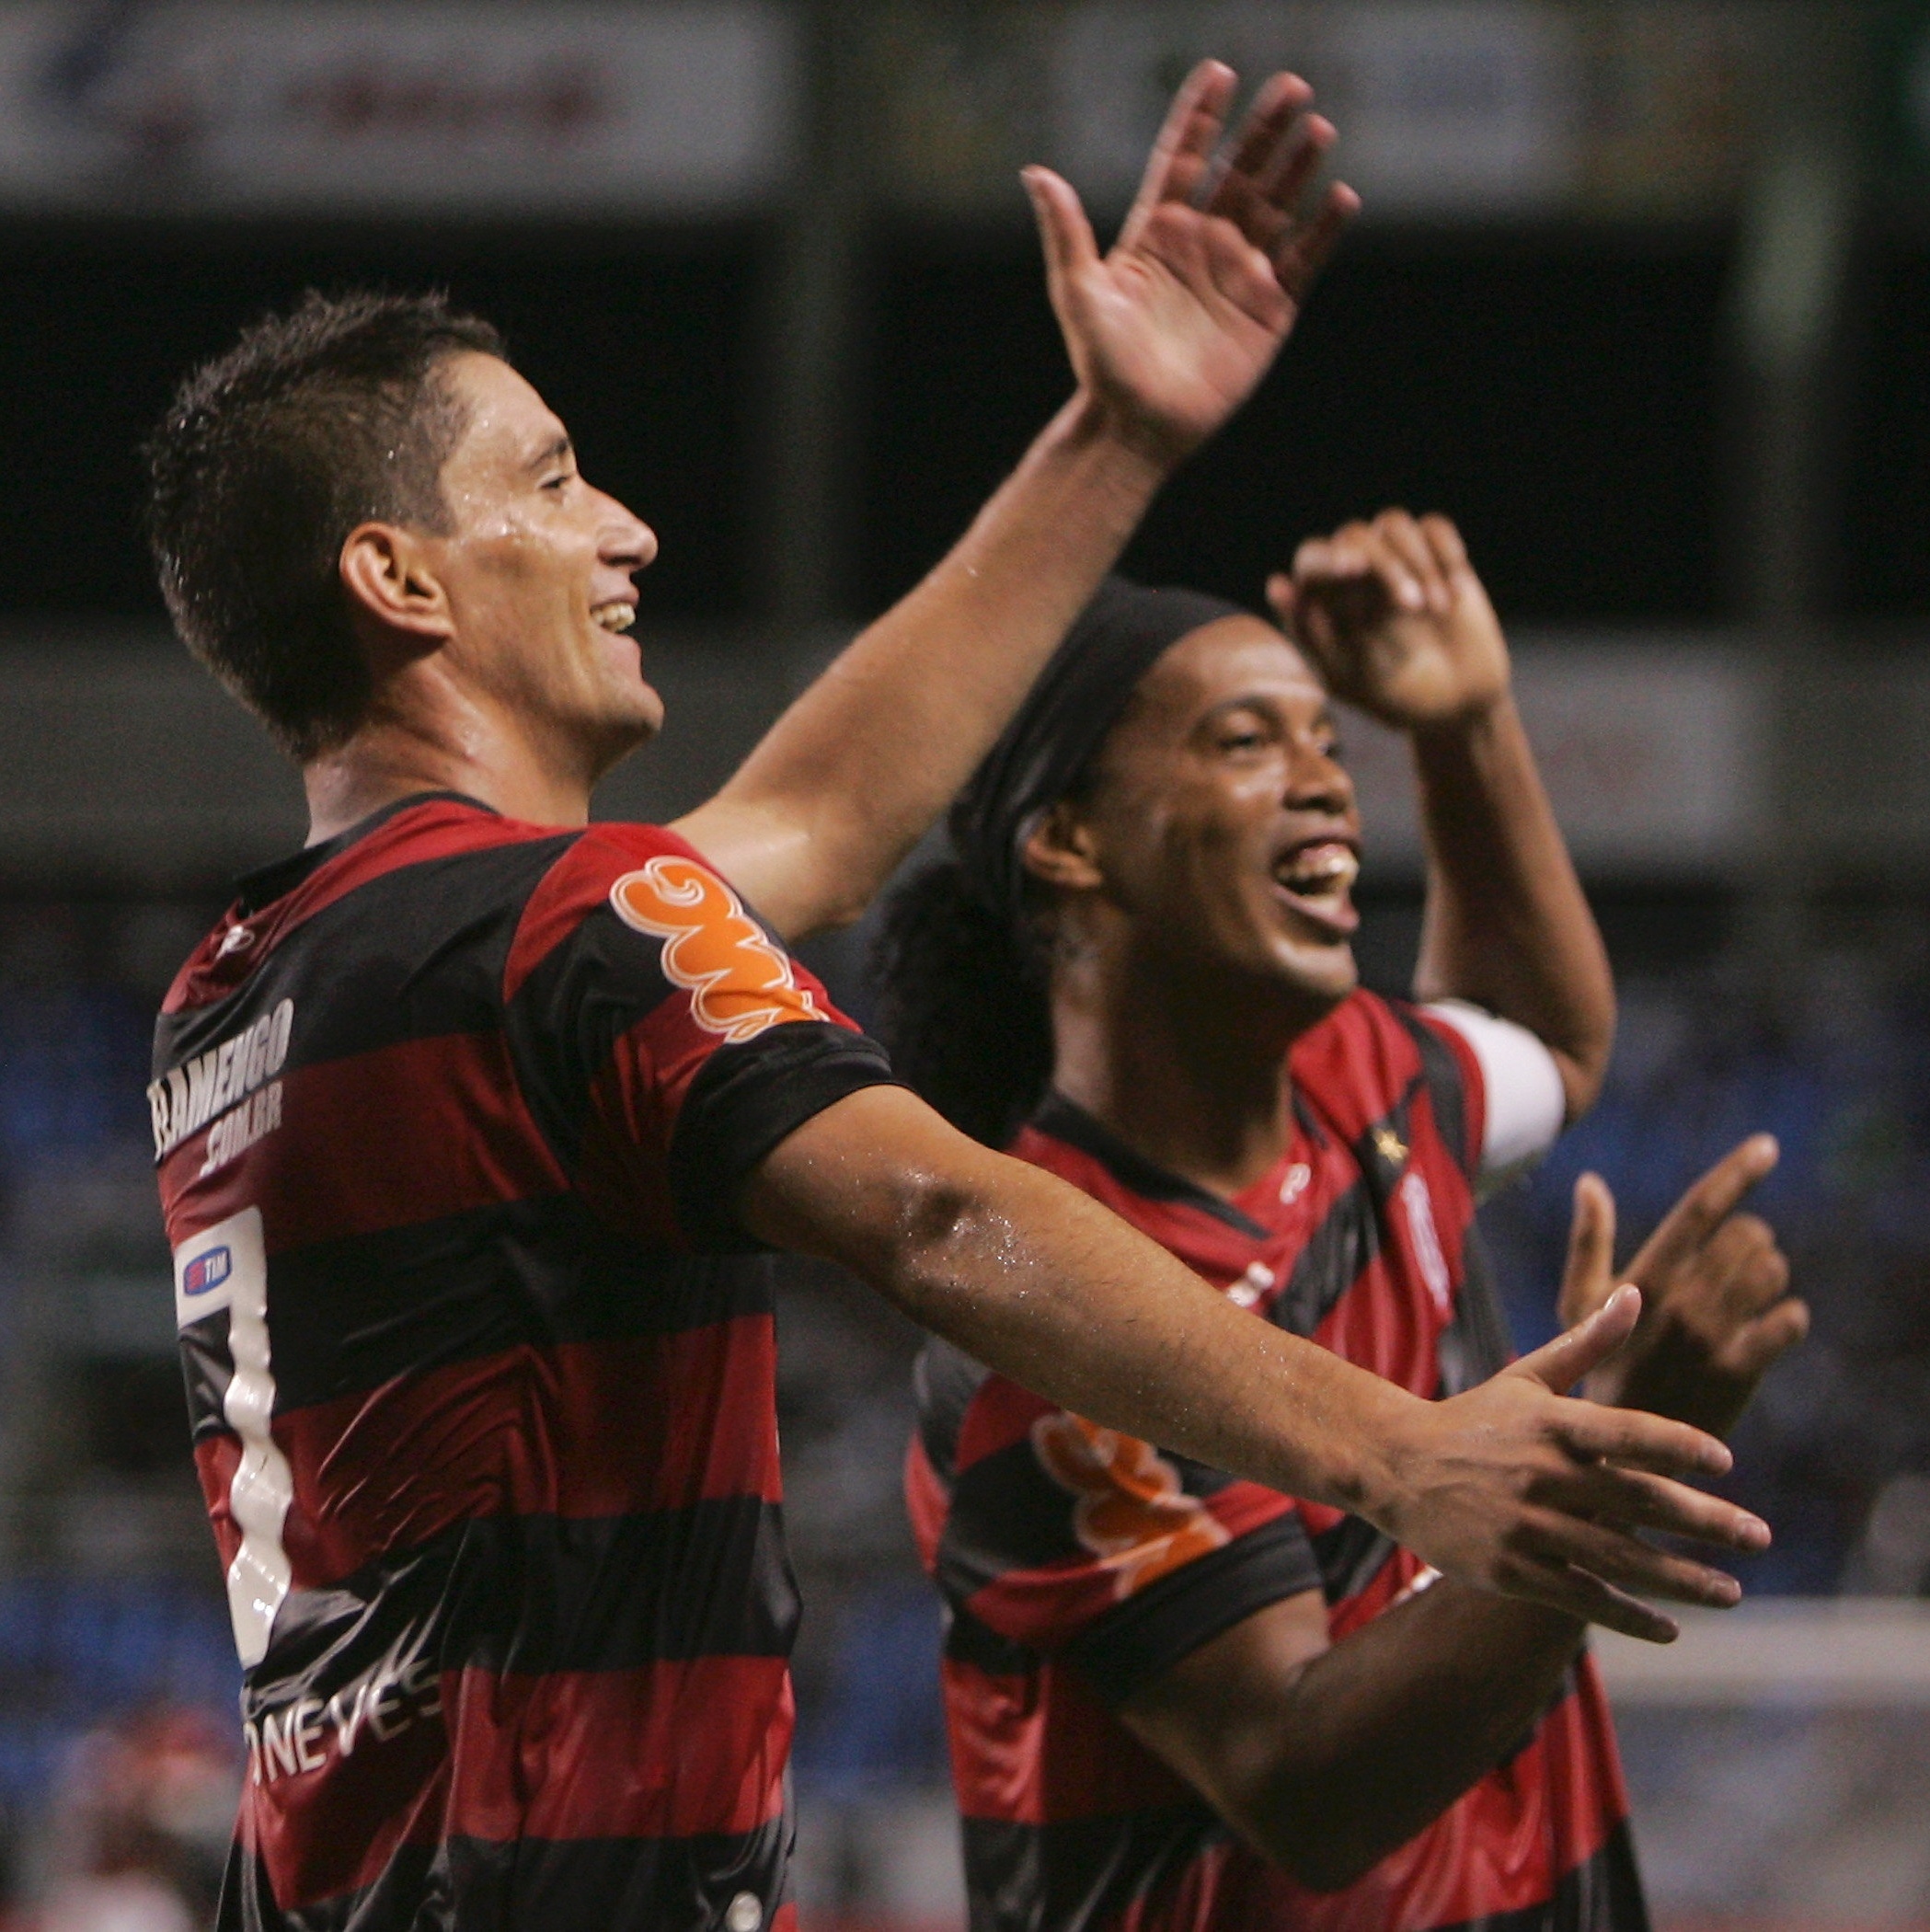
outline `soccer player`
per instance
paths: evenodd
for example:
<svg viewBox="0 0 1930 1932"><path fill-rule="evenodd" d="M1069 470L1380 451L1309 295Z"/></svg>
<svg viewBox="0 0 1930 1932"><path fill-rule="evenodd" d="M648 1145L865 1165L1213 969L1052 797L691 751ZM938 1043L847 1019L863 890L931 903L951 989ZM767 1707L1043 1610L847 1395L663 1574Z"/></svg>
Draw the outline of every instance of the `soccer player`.
<svg viewBox="0 0 1930 1932"><path fill-rule="evenodd" d="M1478 1191L1542 1149L1598 1089L1610 1046L1614 1000L1604 956L1512 709L1503 636L1450 524L1393 513L1307 547L1272 592L1321 672L1274 627L1212 598L1108 582L953 811L955 861L913 880L891 903L881 945L881 1028L906 1078L959 1125L1074 1184L1144 1230L1266 1329L1304 1334L1422 1397L1452 1397L1499 1369L1510 1351L1471 1225ZM1045 1399L942 1339L922 1357L907 1487L915 1530L948 1608L944 1684L974 1928L1015 1932L1412 1932L1462 1926L1626 1932L1645 1927L1612 1731L1578 1617L1436 1580L1423 1559L1353 1512L1279 1493ZM1766 1227L1730 1210L1775 1154L1752 1140L1705 1178L1633 1266L1653 1305L1628 1364L1597 1393L1723 1428L1806 1319ZM1359 991L1350 947L1360 830L1327 702L1332 689L1411 734L1431 862L1416 1006ZM1566 1312L1578 1317L1609 1294L1613 1202L1593 1177L1581 1188Z"/></svg>
<svg viewBox="0 0 1930 1932"><path fill-rule="evenodd" d="M1734 1584L1630 1534L1658 1522L1744 1548L1767 1535L1752 1518L1666 1478L1727 1462L1711 1439L1652 1419L1615 1420L1552 1394L1624 1339L1635 1311L1625 1295L1545 1360L1451 1405L1423 1404L1290 1337L1264 1338L1144 1238L1046 1175L981 1151L919 1104L781 943L855 913L978 758L1173 465L1226 416L1269 365L1350 201L1337 190L1307 224L1290 213L1330 134L1290 76L1269 82L1223 167L1213 164L1231 75L1209 64L1183 89L1118 246L1103 259L1066 184L1031 175L1076 393L946 562L792 707L723 792L670 828L587 824L592 785L661 722L628 627L653 534L580 475L567 433L482 325L430 300L313 299L190 378L152 443L152 531L164 590L180 634L301 764L312 821L307 848L252 877L172 987L158 1029L151 1100L200 1471L226 1570L251 1764L221 1914L231 1927L759 1927L787 1925L788 1650L797 1611L780 1535L769 1287L754 1249L787 1246L844 1260L918 1319L1069 1406L1385 1524L1451 1570L1655 1629L1632 1591L1726 1603Z"/></svg>

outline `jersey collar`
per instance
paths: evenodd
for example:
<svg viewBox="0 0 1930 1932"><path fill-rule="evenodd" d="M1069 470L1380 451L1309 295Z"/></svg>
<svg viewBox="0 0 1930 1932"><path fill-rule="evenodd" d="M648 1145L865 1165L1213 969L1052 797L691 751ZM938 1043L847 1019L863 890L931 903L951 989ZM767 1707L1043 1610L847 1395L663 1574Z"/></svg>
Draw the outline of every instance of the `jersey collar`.
<svg viewBox="0 0 1930 1932"><path fill-rule="evenodd" d="M1100 1163L1123 1187L1143 1199L1186 1204L1215 1218L1252 1241L1269 1238L1269 1230L1229 1201L1163 1167L1132 1149L1091 1114L1054 1089L1028 1123L1040 1133L1072 1146Z"/></svg>
<svg viewBox="0 0 1930 1932"><path fill-rule="evenodd" d="M426 803L439 801L455 802L496 817L495 809L474 798L453 790L433 790L412 794L392 801L330 838L243 875L236 884L237 914L247 919L295 889L319 868L404 811Z"/></svg>

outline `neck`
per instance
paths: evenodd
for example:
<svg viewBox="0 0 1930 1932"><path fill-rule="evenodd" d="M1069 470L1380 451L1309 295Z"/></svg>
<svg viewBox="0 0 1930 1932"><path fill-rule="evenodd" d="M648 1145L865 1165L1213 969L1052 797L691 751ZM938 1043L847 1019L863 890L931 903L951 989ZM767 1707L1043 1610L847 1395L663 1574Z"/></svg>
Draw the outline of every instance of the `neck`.
<svg viewBox="0 0 1930 1932"><path fill-rule="evenodd" d="M349 741L304 764L303 774L310 817L308 844L317 844L346 830L387 804L426 791L456 791L471 797L511 818L540 824L580 825L587 822L593 776L569 750L471 697L431 707L380 702Z"/></svg>
<svg viewBox="0 0 1930 1932"><path fill-rule="evenodd" d="M1180 976L1166 963L1123 950L1110 955L1097 948L1054 968L1052 992L1056 1087L1138 1153L1197 1186L1224 1196L1235 1195L1259 1179L1285 1153L1293 1131L1287 1053L1293 1039L1322 1016L1320 1012L1289 1010L1274 990Z"/></svg>

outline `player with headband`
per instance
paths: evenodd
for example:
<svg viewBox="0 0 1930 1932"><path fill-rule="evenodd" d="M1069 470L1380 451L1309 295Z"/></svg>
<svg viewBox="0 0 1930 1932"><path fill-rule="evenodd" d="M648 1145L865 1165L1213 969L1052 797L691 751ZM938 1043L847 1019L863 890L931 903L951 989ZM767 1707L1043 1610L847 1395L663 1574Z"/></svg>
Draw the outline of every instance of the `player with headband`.
<svg viewBox="0 0 1930 1932"><path fill-rule="evenodd" d="M882 941L880 1028L904 1076L959 1126L1075 1184L1159 1241L1266 1331L1303 1333L1424 1397L1452 1397L1503 1368L1511 1351L1472 1225L1477 1195L1543 1149L1598 1089L1614 1025L1608 967L1510 697L1506 644L1452 526L1396 512L1309 546L1272 591L1283 630L1216 598L1108 581L952 811L955 859L912 880L890 904ZM1044 1400L942 1340L922 1356L907 1488L915 1527L949 1612L943 1674L974 1924L982 1932L1410 1932L1470 1926L1642 1932L1644 1917L1610 1721L1577 1616L1437 1581L1423 1558L1347 1511L1259 1486ZM1725 1429L1761 1372L1805 1326L1767 1228L1730 1211L1775 1152L1753 1140L1705 1178L1631 1267L1653 1303L1630 1363L1596 1392ZM1328 690L1358 702L1412 737L1430 862L1417 1006L1360 991L1350 946L1361 833ZM1600 1305L1612 1288L1613 1202L1594 1178L1583 1183L1566 1300L1571 1315Z"/></svg>

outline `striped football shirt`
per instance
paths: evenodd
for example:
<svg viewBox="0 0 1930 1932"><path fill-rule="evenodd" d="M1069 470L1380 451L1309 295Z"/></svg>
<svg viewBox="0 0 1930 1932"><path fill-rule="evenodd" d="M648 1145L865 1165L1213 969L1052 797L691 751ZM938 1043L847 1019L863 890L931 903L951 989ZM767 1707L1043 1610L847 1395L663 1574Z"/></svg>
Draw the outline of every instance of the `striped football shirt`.
<svg viewBox="0 0 1930 1932"><path fill-rule="evenodd" d="M411 799L255 878L179 974L158 1024L151 1101L195 1449L243 1664L247 1772L220 1913L223 1927L338 1932L395 1927L786 1928L794 1589L781 1531L769 1265L735 1220L738 1183L788 1133L844 1095L890 1079L889 1067L694 849L664 829L608 823L567 831L514 822L465 798Z"/></svg>
<svg viewBox="0 0 1930 1932"><path fill-rule="evenodd" d="M949 1613L942 1676L975 1932L1647 1932L1612 1724L1587 1656L1517 1750L1414 1839L1344 1891L1316 1894L1252 1850L1112 1712L1205 1642L1268 1605L1317 1588L1337 1643L1427 1581L1421 1563L1364 1521L1216 1472L1061 1411L936 1340L918 1367L920 1421L907 1464L913 1523ZM1487 1121L1481 1064L1463 1033L1446 1020L1361 992L1294 1044L1291 1065L1296 1131L1279 1163L1235 1201L1222 1200L1154 1167L1061 1097L1048 1101L1013 1151L1080 1187L1155 1239L1243 1307L1430 1398L1464 1390L1506 1363L1511 1349L1472 1225Z"/></svg>

